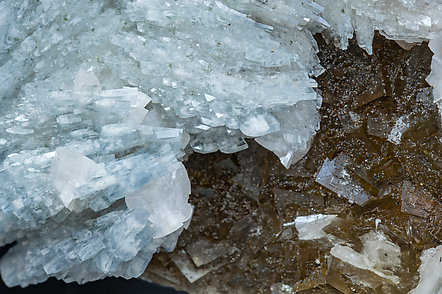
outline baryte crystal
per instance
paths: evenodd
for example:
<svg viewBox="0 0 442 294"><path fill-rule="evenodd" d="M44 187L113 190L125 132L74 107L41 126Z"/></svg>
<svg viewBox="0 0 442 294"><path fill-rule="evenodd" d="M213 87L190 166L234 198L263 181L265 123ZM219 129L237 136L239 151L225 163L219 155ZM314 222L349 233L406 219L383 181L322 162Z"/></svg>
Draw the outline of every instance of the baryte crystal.
<svg viewBox="0 0 442 294"><path fill-rule="evenodd" d="M318 214L316 215L300 216L295 219L294 223L298 232L298 238L301 240L312 240L321 238L327 235L324 233L323 228L331 224L331 222L338 216L334 215L326 215Z"/></svg>
<svg viewBox="0 0 442 294"><path fill-rule="evenodd" d="M352 38L355 33L359 46L364 49L370 54L372 53L372 42L374 30L377 30L389 39L405 41L409 43L418 42L434 38L435 34L442 28L442 24L439 22L442 11L442 2L438 0L434 1L420 0L408 1L396 0L376 1L342 0L336 1L318 0L317 2L325 7L323 14L324 18L331 25L327 29L328 34L340 48L346 49L348 45L348 40Z"/></svg>
<svg viewBox="0 0 442 294"><path fill-rule="evenodd" d="M108 175L103 164L98 164L87 157L75 151L62 148L56 149L55 158L52 162L52 171L55 190L63 204L67 208L71 208L71 202L79 197L74 194L77 188L84 186L89 183L93 182L95 187L91 187L92 192L97 192L115 184L117 180L112 175Z"/></svg>
<svg viewBox="0 0 442 294"><path fill-rule="evenodd" d="M8 0L0 2L0 159L2 166L0 170L0 245L17 240L18 244L2 259L0 266L3 278L9 286L42 282L50 276L81 283L111 275L129 278L141 275L153 253L160 248L172 250L179 234L188 225L193 209L187 202L191 185L181 161L187 145L201 153L216 152L233 153L247 148L246 138L255 138L258 143L275 153L286 168L301 159L307 152L319 125L318 109L322 99L316 90L317 84L313 79L323 72L316 55L318 49L313 34L323 32L327 39L345 49L354 32L360 45L370 53L374 29L393 39L415 42L433 38L439 29L440 1L299 1L196 1L186 0L171 2L156 0L86 1L53 1ZM327 161L316 180L354 203L363 204L370 198L349 176L343 167ZM404 128L401 122L390 139L394 143L399 142ZM437 51L437 41L432 41L432 48Z"/></svg>
<svg viewBox="0 0 442 294"><path fill-rule="evenodd" d="M395 123L390 133L387 138L387 140L394 144L399 144L401 140L402 136L402 135L409 127L409 123L407 122L407 118L403 116L401 116Z"/></svg>
<svg viewBox="0 0 442 294"><path fill-rule="evenodd" d="M390 280L396 284L400 282L400 279L393 273L399 269L400 269L401 261L401 254L400 247L396 244L392 242L381 232L371 231L361 237L363 248L360 253L347 246L340 245L336 245L331 249L330 254L351 265L358 268L371 271L383 278Z"/></svg>
<svg viewBox="0 0 442 294"><path fill-rule="evenodd" d="M401 201L402 199L401 207L401 211L406 212L410 214L422 217L428 217L428 216L433 208L436 207L436 204L432 198L430 193L421 187L414 187L409 181L404 181L402 186Z"/></svg>
<svg viewBox="0 0 442 294"><path fill-rule="evenodd" d="M345 154L341 153L331 161L327 158L323 164L316 177L316 182L331 190L336 193L341 197L347 198L350 203L355 203L361 205L365 204L370 199L371 195L367 192L364 189L349 173L346 168L349 163L349 159Z"/></svg>
<svg viewBox="0 0 442 294"><path fill-rule="evenodd" d="M190 245L186 250L193 262L197 267L203 266L210 263L220 257L229 255L238 250L237 248L232 247L224 242L216 243L211 242L205 239L203 239L195 242Z"/></svg>
<svg viewBox="0 0 442 294"><path fill-rule="evenodd" d="M378 117L374 116L369 117L367 123L367 134L378 137L386 139L387 138L391 135L394 123L391 119L391 118L384 115L379 115Z"/></svg>
<svg viewBox="0 0 442 294"><path fill-rule="evenodd" d="M192 208L187 203L187 197L190 193L190 183L184 166L180 163L176 162L173 166L170 167L173 172L151 179L139 190L126 196L125 200L129 209L135 209L144 210L149 214L148 219L155 227L154 234L154 238L160 238L166 236L182 227L185 222L191 218Z"/></svg>
<svg viewBox="0 0 442 294"><path fill-rule="evenodd" d="M438 294L442 293L442 245L434 248L427 249L423 252L421 256L421 264L419 268L420 278L418 286L410 292L410 294L425 293L431 293Z"/></svg>
<svg viewBox="0 0 442 294"><path fill-rule="evenodd" d="M51 276L81 283L113 275L129 278L139 276L144 270L153 253L161 246L169 250L173 247L180 232L190 219L193 210L187 201L190 190L190 183L183 165L178 161L184 154L183 149L188 143L182 130L147 125L143 122L148 112L144 107L151 99L136 88L126 88L101 90L100 83L90 79L80 81L85 71L79 70L74 79L74 90L54 90L44 83L34 83L14 100L9 102L15 119L10 119L7 113L1 119L3 137L7 142L2 154L4 158L1 172L2 184L2 235L0 240L2 245L15 240L19 242L2 260L0 266L4 281L10 286L41 282ZM7 130L13 127L27 128L34 131L13 134ZM94 73L89 71L88 78L95 77ZM126 202L119 200L126 197Z"/></svg>
<svg viewBox="0 0 442 294"><path fill-rule="evenodd" d="M441 83L442 79L442 32L440 32L436 37L429 41L429 45L434 54L432 61L431 68L431 72L427 79L428 83L432 85L434 90L433 89L434 102L438 105L441 117L442 117L442 87Z"/></svg>
<svg viewBox="0 0 442 294"><path fill-rule="evenodd" d="M184 250L174 252L171 256L171 257L176 265L187 279L190 283L192 283L201 278L212 270L214 269L210 267L202 268L196 268L192 262L189 258Z"/></svg>
<svg viewBox="0 0 442 294"><path fill-rule="evenodd" d="M265 113L261 113L257 112L259 113L246 117L241 123L240 130L246 135L252 137L258 137L262 136L279 131L280 128L279 123L274 117Z"/></svg>

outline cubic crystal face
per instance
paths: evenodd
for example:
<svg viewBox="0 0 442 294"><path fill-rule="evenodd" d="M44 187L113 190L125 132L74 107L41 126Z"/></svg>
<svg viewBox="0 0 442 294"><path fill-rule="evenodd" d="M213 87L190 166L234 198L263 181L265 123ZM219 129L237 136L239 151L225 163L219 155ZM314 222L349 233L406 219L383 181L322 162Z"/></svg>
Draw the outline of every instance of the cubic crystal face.
<svg viewBox="0 0 442 294"><path fill-rule="evenodd" d="M277 155L285 168L300 160L308 151L319 124L318 110L322 101L314 79L324 71L316 55L318 51L313 34L320 33L344 49L354 32L361 47L370 53L374 29L390 38L411 42L433 39L440 27L441 1L322 1L241 1L187 0L55 1L7 0L0 3L0 169L0 245L18 242L0 262L2 278L10 286L42 282L51 276L81 283L109 276L136 277L144 271L153 253L161 249L172 250L181 231L188 226L193 210L188 201L190 183L185 169L181 162L188 151L233 153L247 148L246 138L252 138ZM399 142L407 122L399 121L391 138L392 142ZM360 205L368 199L352 195L349 199ZM437 68L429 82L437 83ZM437 38L431 44L437 52ZM190 280L202 273L191 273Z"/></svg>

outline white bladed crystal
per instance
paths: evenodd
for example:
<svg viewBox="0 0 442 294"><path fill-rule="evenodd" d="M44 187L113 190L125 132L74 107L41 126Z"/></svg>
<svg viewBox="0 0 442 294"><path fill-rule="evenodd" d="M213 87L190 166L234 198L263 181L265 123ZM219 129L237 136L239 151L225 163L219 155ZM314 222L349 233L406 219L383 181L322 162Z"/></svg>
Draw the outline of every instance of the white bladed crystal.
<svg viewBox="0 0 442 294"><path fill-rule="evenodd" d="M330 225L335 218L337 218L337 215L330 215L314 214L316 215L301 216L297 217L294 222L296 228L298 232L298 238L301 240L312 240L321 238L326 236L326 234L323 230L326 226Z"/></svg>
<svg viewBox="0 0 442 294"><path fill-rule="evenodd" d="M355 267L362 269L371 271L380 277L391 280L393 283L398 284L401 280L393 273L401 268L401 251L399 246L391 241L382 231L371 231L361 237L363 248L361 252L357 252L349 246L340 245L336 245L331 249L330 253L344 262L348 263Z"/></svg>
<svg viewBox="0 0 442 294"><path fill-rule="evenodd" d="M71 201L75 199L74 190L77 188L85 185L89 183L94 179L106 176L106 172L103 164L98 164L84 155L80 154L73 150L69 150L64 148L57 148L55 158L52 162L51 173L53 174L54 186L61 200L67 209L68 207L69 209ZM97 191L104 189L106 187L98 187ZM113 184L112 180L109 184Z"/></svg>
<svg viewBox="0 0 442 294"><path fill-rule="evenodd" d="M278 156L284 166L289 167L305 155L319 126L321 99L313 79L324 71L316 55L318 48L313 35L321 32L326 39L344 49L355 33L360 46L370 53L374 29L389 38L413 43L431 39L430 47L436 52L429 81L435 88L435 99L440 103L440 39L442 0L384 0L275 0L263 1L233 0L185 0L175 1L153 0L75 0L5 0L0 2L0 201L0 246L15 241L16 245L0 261L1 278L10 286L38 283L50 277L82 283L110 276L137 277L144 271L153 253L162 248L172 250L181 231L189 224L192 208L187 199L190 189L189 180L181 162L187 146L200 153L220 152L233 153L247 148L246 138L252 138ZM335 179L353 184L336 161L326 161L317 178L318 182L361 205L369 199L358 186L347 187L336 185Z"/></svg>
<svg viewBox="0 0 442 294"><path fill-rule="evenodd" d="M170 234L182 227L185 222L191 218L193 208L186 204L190 193L190 182L188 178L187 173L183 165L178 162L168 168L172 171L162 177L153 179L148 182L139 190L125 197L128 208L136 210L142 210L147 212L149 221L155 226L153 234L154 238L160 238Z"/></svg>
<svg viewBox="0 0 442 294"><path fill-rule="evenodd" d="M428 249L422 252L421 258L421 264L419 268L420 279L417 287L408 293L412 294L427 293L442 294L442 245L436 246L438 247Z"/></svg>

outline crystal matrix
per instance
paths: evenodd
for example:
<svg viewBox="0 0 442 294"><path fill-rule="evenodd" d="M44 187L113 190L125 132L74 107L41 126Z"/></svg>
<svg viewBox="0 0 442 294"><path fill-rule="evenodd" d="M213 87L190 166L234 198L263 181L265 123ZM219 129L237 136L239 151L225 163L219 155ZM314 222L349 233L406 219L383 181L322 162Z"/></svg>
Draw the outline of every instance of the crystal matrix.
<svg viewBox="0 0 442 294"><path fill-rule="evenodd" d="M0 2L0 157L1 164L0 175L0 243L18 242L1 261L2 276L8 285L26 285L43 281L51 276L70 281L85 282L111 275L129 277L140 276L154 252L161 249L172 250L180 233L190 220L192 208L187 202L190 186L186 171L181 163L187 151L233 153L247 148L246 138L255 138L258 143L276 154L285 167L291 166L306 154L319 127L318 110L322 101L315 79L324 71L316 55L318 47L313 34L322 33L326 40L345 49L354 33L360 46L372 54L373 31L378 30L387 37L408 42L418 42L434 38L439 28L440 1L321 1L244 1L184 0L178 1L144 0L98 1L7 0ZM408 121L396 120L390 140L399 145L408 127ZM190 271L191 267L176 253L174 259ZM237 251L220 246L218 251L230 255ZM392 90L378 86L378 98ZM245 182L246 178L239 176L234 181ZM361 98L358 105L366 105L367 101ZM366 175L353 171L362 179ZM359 120L355 114L350 120Z"/></svg>
<svg viewBox="0 0 442 294"><path fill-rule="evenodd" d="M319 57L326 70L317 80L324 98L321 114L321 129L316 136L309 152L302 160L286 169L278 165L278 158L250 141L250 149L229 155L219 153L204 155L193 154L185 164L192 182L191 202L195 207L191 225L180 237L176 249L186 261L194 266L193 271L200 273L200 278L191 283L177 264L174 254L161 253L154 257L143 277L193 293L300 293L304 294L327 293L407 293L420 284L413 293L438 294L439 287L438 254L442 238L441 131L438 119L439 115L426 80L430 67L432 54L427 45L416 46L408 51L376 34L373 46L373 55L369 56L357 47L356 40L351 40L348 50L342 51L321 41ZM317 178L326 162L333 162L340 168L330 175L333 183L350 182L348 189L333 189L317 182ZM389 141L388 136L398 118L404 115L410 118L410 124L398 144ZM213 260L207 264L193 263L194 247L209 254L216 246L232 248L222 256L211 254ZM349 200L358 190L368 196L368 201L352 204ZM386 93L381 95L371 91L380 84ZM410 60L404 66L403 60Z"/></svg>
<svg viewBox="0 0 442 294"><path fill-rule="evenodd" d="M0 158L2 162L0 197L1 245L18 242L1 261L2 278L10 286L42 282L51 276L68 281L85 282L112 275L128 278L141 275L154 252L160 249L172 250L180 232L190 219L193 210L187 202L190 186L186 171L181 163L186 145L203 154L219 150L229 153L247 148L244 137L260 137L281 143L273 146L287 166L304 155L318 126L317 110L320 105L320 97L314 90L316 83L309 77L321 71L310 32L298 30L290 32L257 22L217 1L183 1L170 3L163 1L25 1L0 2L0 98L2 102L0 125Z"/></svg>

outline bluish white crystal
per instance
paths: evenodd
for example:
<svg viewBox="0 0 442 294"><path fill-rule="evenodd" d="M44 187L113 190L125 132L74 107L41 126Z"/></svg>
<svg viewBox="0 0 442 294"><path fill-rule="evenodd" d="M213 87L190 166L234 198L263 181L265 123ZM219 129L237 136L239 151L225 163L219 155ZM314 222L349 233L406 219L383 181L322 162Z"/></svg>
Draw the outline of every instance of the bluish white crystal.
<svg viewBox="0 0 442 294"><path fill-rule="evenodd" d="M441 1L415 0L362 1L356 0L274 0L264 1L242 0L182 0L178 1L148 0L93 1L85 0L5 0L0 2L0 180L0 245L18 242L0 262L2 278L9 286L42 282L51 276L68 281L85 282L109 276L136 277L143 272L153 253L160 249L172 250L181 231L188 225L193 209L186 201L190 190L189 180L181 162L187 145L197 152L206 153L217 151L232 153L247 148L246 138L252 138L276 154L287 168L305 155L319 126L318 110L322 102L313 78L323 71L316 55L318 49L312 34L323 33L327 40L345 49L354 32L360 45L370 53L374 29L390 38L414 42L431 39L431 48L437 52L430 80L438 92L439 53L437 33L440 29ZM317 180L333 180L332 161L326 163Z"/></svg>
<svg viewBox="0 0 442 294"><path fill-rule="evenodd" d="M425 0L414 0L410 1L398 0L386 0L382 1L372 0L367 1L353 0L339 0L335 1L321 0L314 0L319 4L325 7L322 16L330 25L326 30L326 35L328 39L345 50L348 46L348 40L355 35L360 46L365 49L368 53L372 54L372 43L374 30L378 30L381 34L390 39L395 40L402 40L409 43L418 42L434 38L436 34L442 27L440 20L442 13L442 1L438 0L431 1Z"/></svg>
<svg viewBox="0 0 442 294"><path fill-rule="evenodd" d="M428 83L432 85L434 90L433 91L434 102L438 105L441 118L442 118L442 32L439 32L429 43L430 48L434 54L432 61L430 74L427 78Z"/></svg>
<svg viewBox="0 0 442 294"><path fill-rule="evenodd" d="M173 232L180 232L190 219L193 208L186 202L190 191L190 183L183 165L178 161L184 154L183 150L189 141L182 129L167 128L145 124L144 120L148 113L145 107L151 99L134 87L102 90L100 82L92 71L79 70L73 77L73 89L58 90L53 84L30 82L15 99L11 99L0 121L2 128L0 132L7 145L2 151L3 160L0 176L3 184L0 192L1 214L1 234L0 241L2 245L15 240L19 243L2 259L0 267L4 281L10 286L41 282L52 276L69 281L85 282L111 275L129 278L139 276L144 270L152 254L162 246L169 248L179 236ZM10 133L10 128L23 128L31 131ZM134 195L138 195L139 200L133 200Z"/></svg>
<svg viewBox="0 0 442 294"><path fill-rule="evenodd" d="M346 169L346 164L348 166L349 160L345 154L341 153L331 161L327 158L326 158L321 168L316 175L316 182L336 193L339 196L347 199L351 203L355 203L361 205L365 204L371 197L357 181L353 179Z"/></svg>

